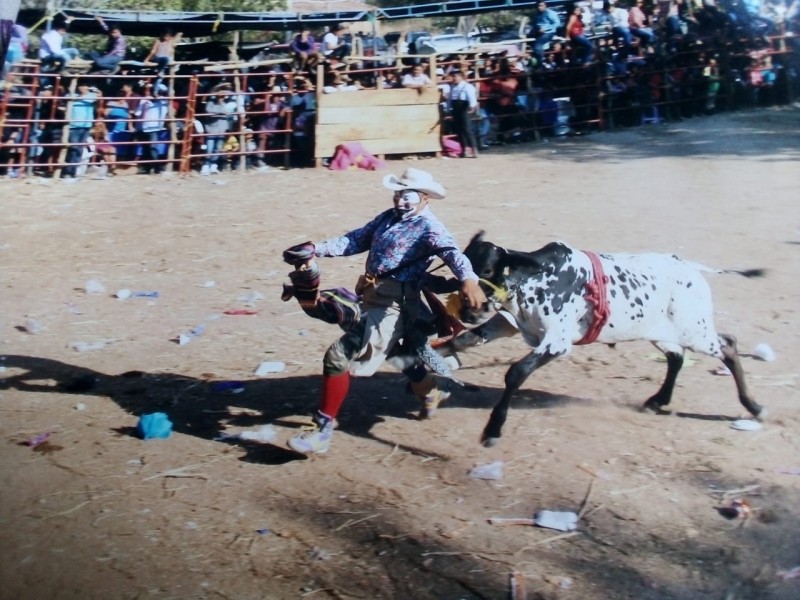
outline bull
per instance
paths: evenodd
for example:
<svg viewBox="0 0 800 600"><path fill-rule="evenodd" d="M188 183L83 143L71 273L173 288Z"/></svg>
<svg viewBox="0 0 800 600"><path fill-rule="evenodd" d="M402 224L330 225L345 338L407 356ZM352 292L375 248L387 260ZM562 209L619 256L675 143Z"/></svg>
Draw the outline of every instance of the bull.
<svg viewBox="0 0 800 600"><path fill-rule="evenodd" d="M748 391L734 336L715 331L711 290L702 272L735 273L748 277L763 276L763 270L717 270L667 254L596 254L578 250L562 242L552 242L533 252L508 250L484 240L484 232L479 232L464 249L490 301L477 311L463 306L460 315L465 322L480 325L452 342L451 349L458 350L516 332L494 311L499 310L513 318L516 327L533 350L510 367L505 376L505 389L500 400L494 407L480 439L485 447L494 446L501 437L511 398L534 371L558 357L567 355L575 344L600 343L613 345L621 341L648 340L666 355L667 376L659 390L644 403L643 409L662 414L670 402L677 376L683 365L685 349L719 358L733 375L741 405L755 417L763 416L764 408L756 403Z"/></svg>

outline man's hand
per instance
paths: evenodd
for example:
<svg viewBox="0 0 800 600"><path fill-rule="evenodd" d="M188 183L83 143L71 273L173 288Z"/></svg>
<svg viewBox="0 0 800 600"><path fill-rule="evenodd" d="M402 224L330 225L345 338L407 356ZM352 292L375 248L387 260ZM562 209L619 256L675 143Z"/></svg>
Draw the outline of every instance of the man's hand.
<svg viewBox="0 0 800 600"><path fill-rule="evenodd" d="M463 298L468 304L471 309L477 309L487 302L487 298L479 284L476 280L469 279L462 282L460 291Z"/></svg>

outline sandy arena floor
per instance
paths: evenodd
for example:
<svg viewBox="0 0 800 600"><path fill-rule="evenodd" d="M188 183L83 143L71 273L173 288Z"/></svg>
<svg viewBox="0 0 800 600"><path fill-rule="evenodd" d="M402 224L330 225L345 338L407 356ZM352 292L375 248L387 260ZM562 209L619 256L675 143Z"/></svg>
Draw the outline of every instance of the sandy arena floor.
<svg viewBox="0 0 800 600"><path fill-rule="evenodd" d="M510 572L521 573L529 599L789 600L800 593L800 471L800 318L800 107L725 115L669 125L495 149L475 160L389 161L395 174L411 164L432 171L450 191L433 209L463 245L481 228L491 242L529 251L557 238L596 251L662 251L723 268L768 268L764 280L712 274L718 330L737 335L750 387L770 413L761 431L741 432L729 427L742 413L731 378L713 374L718 362L692 354L678 381L671 417L641 413L638 406L660 386L666 368L656 349L645 343L582 347L538 372L522 387L499 446L487 450L477 443L509 363L529 351L520 339L504 340L463 355L462 378L480 391L459 391L432 421L420 422L399 373L390 368L353 384L330 454L306 460L284 449L318 401L322 353L339 332L278 298L288 271L280 252L289 245L345 232L389 206L390 194L380 187L382 173L299 170L185 179L130 176L74 184L4 181L0 268L3 276L0 395L0 599L323 599L500 600L508 597ZM536 527L491 525L489 517L528 517L542 509L580 512L579 531L568 534ZM363 257L322 260L324 284L352 286L363 266ZM140 414L165 411L175 424L169 439L141 441L133 432ZM216 441L218 435L256 429L267 423L276 426L275 444ZM472 467L503 460L502 480L471 480ZM753 507L749 518L725 519L718 509L743 498ZM254 371L263 361L284 361L285 371L257 378ZM159 292L159 298L113 298L121 288ZM751 356L757 344L768 344L777 357L769 363ZM215 383L244 381L244 392L219 391ZM205 331L182 346L175 339L201 324ZM88 280L101 281L105 293L86 294ZM254 308L256 315L224 315L224 310ZM47 432L50 439L35 448L26 442Z"/></svg>

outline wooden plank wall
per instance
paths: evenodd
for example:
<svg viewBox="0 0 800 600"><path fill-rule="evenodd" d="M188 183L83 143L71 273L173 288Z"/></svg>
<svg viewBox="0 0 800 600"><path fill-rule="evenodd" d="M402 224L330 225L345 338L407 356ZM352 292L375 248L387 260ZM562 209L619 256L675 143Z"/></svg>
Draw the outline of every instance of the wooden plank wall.
<svg viewBox="0 0 800 600"><path fill-rule="evenodd" d="M360 142L369 153L377 155L428 152L439 152L441 148L440 131L439 90L434 86L420 90L408 89L364 90L318 95L317 121L315 133L315 159L332 157L338 144L349 142Z"/></svg>

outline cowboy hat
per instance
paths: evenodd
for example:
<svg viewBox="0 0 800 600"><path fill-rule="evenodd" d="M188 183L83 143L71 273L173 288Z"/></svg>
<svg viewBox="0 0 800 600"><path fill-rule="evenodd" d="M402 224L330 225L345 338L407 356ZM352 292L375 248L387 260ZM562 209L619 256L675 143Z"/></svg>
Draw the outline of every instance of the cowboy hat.
<svg viewBox="0 0 800 600"><path fill-rule="evenodd" d="M385 188L395 191L408 189L422 192L434 199L443 199L446 195L446 190L442 185L435 181L430 173L416 168L407 168L400 178L392 174L385 176L383 180L383 184Z"/></svg>

